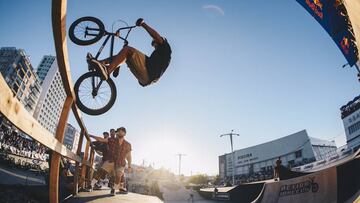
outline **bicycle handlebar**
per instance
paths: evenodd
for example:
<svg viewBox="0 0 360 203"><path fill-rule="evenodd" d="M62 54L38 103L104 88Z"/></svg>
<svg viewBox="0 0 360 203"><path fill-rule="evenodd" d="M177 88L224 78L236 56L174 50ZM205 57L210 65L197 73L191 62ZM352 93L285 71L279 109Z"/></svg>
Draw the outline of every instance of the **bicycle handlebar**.
<svg viewBox="0 0 360 203"><path fill-rule="evenodd" d="M119 28L118 31L126 29L131 29L137 27L136 24L135 26L131 26Z"/></svg>
<svg viewBox="0 0 360 203"><path fill-rule="evenodd" d="M115 33L115 36L125 41L123 42L127 45L128 43L127 38L130 32L133 28L137 27L136 24L135 26L131 26L119 28ZM128 30L126 35L125 38L124 38L119 35L116 34L119 32L121 31L119 30L126 30L126 29Z"/></svg>

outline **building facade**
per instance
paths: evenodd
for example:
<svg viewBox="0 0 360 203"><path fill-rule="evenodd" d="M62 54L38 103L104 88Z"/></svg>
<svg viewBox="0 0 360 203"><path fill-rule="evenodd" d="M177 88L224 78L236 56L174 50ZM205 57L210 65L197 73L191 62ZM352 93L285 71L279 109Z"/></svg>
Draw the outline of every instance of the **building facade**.
<svg viewBox="0 0 360 203"><path fill-rule="evenodd" d="M73 126L71 124L67 123L63 144L69 149L76 153L77 147L77 145L79 141L80 134L78 130Z"/></svg>
<svg viewBox="0 0 360 203"><path fill-rule="evenodd" d="M38 76L40 83L41 84L42 84L46 77L52 65L55 61L56 57L54 56L49 55L45 55L42 59L38 67L36 72Z"/></svg>
<svg viewBox="0 0 360 203"><path fill-rule="evenodd" d="M268 142L254 146L234 151L234 156L235 162L233 166L233 155L230 153L219 156L219 174L221 179L231 178L233 173L233 168L235 168L235 175L237 179L244 176L258 175L262 175L271 177L273 174L273 169L278 158L280 157L282 164L287 167L292 167L301 165L330 157L331 155L336 153L336 147L335 143L315 138L309 137L305 129L301 131L269 142Z"/></svg>
<svg viewBox="0 0 360 203"><path fill-rule="evenodd" d="M31 64L29 59L24 50L13 47L2 47L0 50L0 71L2 75L14 94L17 98L31 114L33 114L41 91L41 87L39 81L35 72Z"/></svg>
<svg viewBox="0 0 360 203"><path fill-rule="evenodd" d="M360 148L360 95L356 97L351 101L350 101L345 105L340 108L341 112L341 117L343 121L344 128L347 142L347 146L355 151Z"/></svg>
<svg viewBox="0 0 360 203"><path fill-rule="evenodd" d="M39 65L37 71L41 85L42 89L36 108L34 112L34 118L45 128L50 132L55 135L58 123L64 102L66 98L66 94L65 92L60 74L58 70L58 65L56 60L54 56L44 56Z"/></svg>

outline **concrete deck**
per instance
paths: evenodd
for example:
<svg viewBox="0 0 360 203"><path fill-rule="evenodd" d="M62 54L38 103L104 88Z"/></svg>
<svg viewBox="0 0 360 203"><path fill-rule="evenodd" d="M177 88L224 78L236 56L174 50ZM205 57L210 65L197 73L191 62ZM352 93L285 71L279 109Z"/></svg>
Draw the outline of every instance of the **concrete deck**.
<svg viewBox="0 0 360 203"><path fill-rule="evenodd" d="M90 192L81 192L76 196L72 198L67 201L69 203L113 203L117 202L126 203L157 203L164 203L157 197L144 195L132 193L124 194L116 194L116 196L111 196L110 194L110 190L106 189L102 190L98 190Z"/></svg>

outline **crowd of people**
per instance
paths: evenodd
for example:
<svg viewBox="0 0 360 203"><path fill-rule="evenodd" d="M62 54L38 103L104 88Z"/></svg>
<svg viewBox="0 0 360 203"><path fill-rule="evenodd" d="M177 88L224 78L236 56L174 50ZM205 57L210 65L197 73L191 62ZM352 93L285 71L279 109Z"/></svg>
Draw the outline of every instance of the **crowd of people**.
<svg viewBox="0 0 360 203"><path fill-rule="evenodd" d="M25 137L21 135L18 131L4 125L0 127L0 151L7 153L16 155L32 159L36 159L42 161L46 161L47 156L46 153L46 147L35 141Z"/></svg>
<svg viewBox="0 0 360 203"><path fill-rule="evenodd" d="M268 169L258 172L254 172L249 174L243 175L241 175L235 176L235 182L236 184L247 183L253 182L266 180L273 179L274 177L274 169L272 168L268 168ZM231 182L231 179L229 179L228 182Z"/></svg>
<svg viewBox="0 0 360 203"><path fill-rule="evenodd" d="M353 113L355 111L360 108L360 95L356 97L351 101L347 104L343 106L340 108L341 112L341 117L342 119Z"/></svg>

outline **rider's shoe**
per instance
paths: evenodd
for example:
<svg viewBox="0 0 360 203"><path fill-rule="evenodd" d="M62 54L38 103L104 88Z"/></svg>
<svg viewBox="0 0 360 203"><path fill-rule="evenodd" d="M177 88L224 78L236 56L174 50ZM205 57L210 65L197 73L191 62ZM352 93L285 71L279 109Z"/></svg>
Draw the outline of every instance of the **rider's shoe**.
<svg viewBox="0 0 360 203"><path fill-rule="evenodd" d="M115 189L112 188L110 194L113 196L115 196Z"/></svg>
<svg viewBox="0 0 360 203"><path fill-rule="evenodd" d="M120 67L121 66L117 67L117 69L113 71L113 77L117 78L116 77L119 75L119 71Z"/></svg>
<svg viewBox="0 0 360 203"><path fill-rule="evenodd" d="M90 59L88 62L89 66L90 66L98 71L101 75L103 80L107 80L109 77L108 73L107 72L107 67L103 64L95 59Z"/></svg>
<svg viewBox="0 0 360 203"><path fill-rule="evenodd" d="M92 69L89 62L90 62L90 60L94 58L90 52L88 52L86 56L86 60L88 64L88 69L91 70Z"/></svg>
<svg viewBox="0 0 360 203"><path fill-rule="evenodd" d="M87 61L88 61L94 58L90 52L88 52L86 57Z"/></svg>
<svg viewBox="0 0 360 203"><path fill-rule="evenodd" d="M119 193L122 194L126 194L129 192L125 189L127 188L119 188Z"/></svg>

